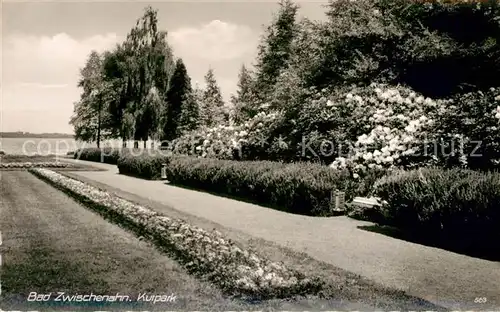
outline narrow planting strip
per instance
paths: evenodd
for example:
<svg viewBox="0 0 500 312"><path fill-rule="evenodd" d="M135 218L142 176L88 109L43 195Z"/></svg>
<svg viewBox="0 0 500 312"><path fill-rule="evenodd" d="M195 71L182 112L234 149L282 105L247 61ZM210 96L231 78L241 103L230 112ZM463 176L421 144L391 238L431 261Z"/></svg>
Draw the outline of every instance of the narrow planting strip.
<svg viewBox="0 0 500 312"><path fill-rule="evenodd" d="M108 192L50 170L39 168L31 168L30 172L65 192L110 219L134 231L139 235L149 238L185 266L190 273L206 278L228 293L234 296L256 299L281 298L290 297L296 295L318 294L325 284L317 277L310 278L293 269L285 267L282 263L271 262L258 256L252 251L242 249L215 230L209 232L191 225L180 219L173 219L145 207L135 204Z"/></svg>

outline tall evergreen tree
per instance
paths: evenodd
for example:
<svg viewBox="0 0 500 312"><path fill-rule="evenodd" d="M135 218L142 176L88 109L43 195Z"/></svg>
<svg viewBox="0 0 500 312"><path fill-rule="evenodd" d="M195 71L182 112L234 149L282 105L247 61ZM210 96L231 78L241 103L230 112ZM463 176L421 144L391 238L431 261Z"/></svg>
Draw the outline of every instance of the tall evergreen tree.
<svg viewBox="0 0 500 312"><path fill-rule="evenodd" d="M181 132L185 132L194 130L198 128L199 124L200 114L199 106L194 89L187 96L187 98L183 101L182 105L180 123L180 128Z"/></svg>
<svg viewBox="0 0 500 312"><path fill-rule="evenodd" d="M213 69L210 68L204 78L206 85L205 89L203 93L203 98L201 102L201 112L204 125L209 126L220 123L224 121L224 102L221 93L221 91L216 81Z"/></svg>
<svg viewBox="0 0 500 312"><path fill-rule="evenodd" d="M181 58L176 61L176 65L172 76L169 89L167 93L167 105L166 114L163 127L163 136L162 140L166 140L171 141L179 136L181 129L182 108L186 106L186 102L190 101L190 96L192 92L191 82L187 72L187 70Z"/></svg>
<svg viewBox="0 0 500 312"><path fill-rule="evenodd" d="M232 109L233 111L232 116L234 122L239 123L246 119L254 116L256 112L256 103L255 98L252 97L252 85L253 81L252 78L251 73L243 64L239 74L237 86L238 87L236 95L231 96Z"/></svg>
<svg viewBox="0 0 500 312"><path fill-rule="evenodd" d="M271 92L273 87L282 71L288 67L288 63L292 50L292 42L297 33L296 17L299 6L295 4L292 0L280 0L279 4L280 8L272 23L267 28L266 32L259 45L258 50L257 61L255 65L256 71L256 79L254 89L261 100L265 100L266 96Z"/></svg>

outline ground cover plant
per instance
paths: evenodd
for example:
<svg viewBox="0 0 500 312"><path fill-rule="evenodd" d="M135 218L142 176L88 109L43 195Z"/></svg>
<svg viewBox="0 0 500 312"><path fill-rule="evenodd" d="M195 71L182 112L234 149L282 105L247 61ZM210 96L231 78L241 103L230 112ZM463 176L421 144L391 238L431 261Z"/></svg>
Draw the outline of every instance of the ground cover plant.
<svg viewBox="0 0 500 312"><path fill-rule="evenodd" d="M31 170L32 173L98 210L105 215L140 232L144 236L154 239L170 249L177 259L190 271L208 279L226 291L237 296L249 296L253 298L285 297L303 294L315 294L322 288L322 282L314 277L307 277L300 273L279 263L271 262L258 256L255 252L242 249L226 239L217 231L209 232L197 227L191 226L182 220L170 218L147 208L133 203L79 181L49 170L36 168Z"/></svg>

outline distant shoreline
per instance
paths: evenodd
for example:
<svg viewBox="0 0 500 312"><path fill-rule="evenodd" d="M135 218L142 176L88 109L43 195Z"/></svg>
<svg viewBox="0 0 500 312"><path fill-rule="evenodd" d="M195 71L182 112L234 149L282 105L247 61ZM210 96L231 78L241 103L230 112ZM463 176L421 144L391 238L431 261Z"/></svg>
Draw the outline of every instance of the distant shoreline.
<svg viewBox="0 0 500 312"><path fill-rule="evenodd" d="M74 135L70 134L52 133L41 133L41 134L22 132L0 132L0 138L34 138L55 139L74 139Z"/></svg>

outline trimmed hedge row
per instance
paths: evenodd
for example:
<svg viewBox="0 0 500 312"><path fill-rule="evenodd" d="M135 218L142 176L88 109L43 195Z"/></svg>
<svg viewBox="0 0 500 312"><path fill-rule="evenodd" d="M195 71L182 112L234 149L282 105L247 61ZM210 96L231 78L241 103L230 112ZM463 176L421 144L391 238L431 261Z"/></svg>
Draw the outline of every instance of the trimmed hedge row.
<svg viewBox="0 0 500 312"><path fill-rule="evenodd" d="M352 179L348 171L337 171L325 166L306 163L297 163L289 164L266 161L238 161L196 158L185 156L162 157L144 155L137 157L126 154L119 158L118 163L119 172L144 178L151 179L159 178L162 163L167 163L167 178L172 183L202 190L258 202L288 212L300 214L322 216L331 214L330 210L331 192L335 189L346 191L346 200L351 200L358 191L360 184Z"/></svg>
<svg viewBox="0 0 500 312"><path fill-rule="evenodd" d="M122 149L108 148L84 148L76 150L74 153L72 158L86 161L101 162L101 159L103 163L113 164L117 164L118 159L122 153Z"/></svg>
<svg viewBox="0 0 500 312"><path fill-rule="evenodd" d="M85 160L83 161L101 162L101 156L102 158L102 162L110 164L118 164L118 159L123 155L132 155L136 157L161 156L169 153L168 152L156 150L157 149L144 149L122 148L118 148L106 147L104 148L87 148L79 149L72 154L74 159Z"/></svg>
<svg viewBox="0 0 500 312"><path fill-rule="evenodd" d="M161 172L162 164L170 162L171 158L166 156L156 155L150 155L146 154L139 156L135 156L129 153L123 153L118 159L117 164L120 174L124 174L128 175L152 180L160 178Z"/></svg>
<svg viewBox="0 0 500 312"><path fill-rule="evenodd" d="M446 170L435 168L408 171L399 171L380 179L374 186L374 193L387 203L381 208L387 222L417 237L427 238L458 246L463 249L490 250L494 248L499 249L498 240L500 236L500 195L500 173L485 173L461 169Z"/></svg>

